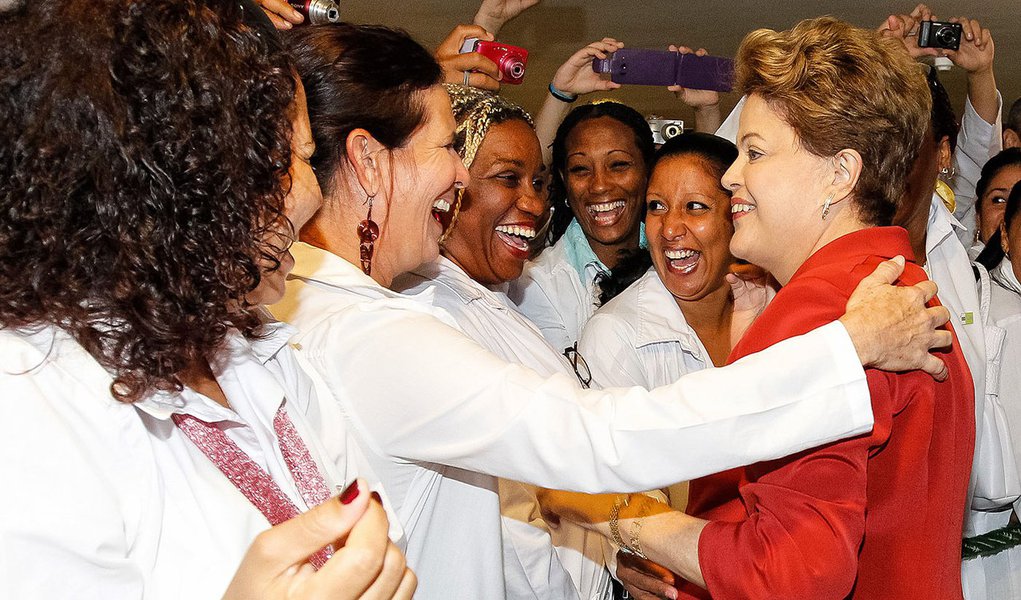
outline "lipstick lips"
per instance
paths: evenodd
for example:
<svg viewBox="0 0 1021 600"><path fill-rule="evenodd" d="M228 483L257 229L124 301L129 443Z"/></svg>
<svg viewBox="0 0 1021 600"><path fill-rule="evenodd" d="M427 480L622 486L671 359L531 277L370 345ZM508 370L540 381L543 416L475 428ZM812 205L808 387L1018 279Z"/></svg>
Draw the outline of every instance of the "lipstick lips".
<svg viewBox="0 0 1021 600"><path fill-rule="evenodd" d="M756 206L744 199L735 197L731 202L731 211L732 219L735 221L751 212L756 211Z"/></svg>

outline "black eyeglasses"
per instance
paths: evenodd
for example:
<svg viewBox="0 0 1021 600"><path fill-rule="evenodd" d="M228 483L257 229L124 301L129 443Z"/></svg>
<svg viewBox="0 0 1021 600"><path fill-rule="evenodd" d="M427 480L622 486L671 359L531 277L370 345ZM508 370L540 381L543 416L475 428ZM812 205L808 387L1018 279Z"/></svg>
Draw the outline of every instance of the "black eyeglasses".
<svg viewBox="0 0 1021 600"><path fill-rule="evenodd" d="M592 378L589 367L583 356L578 351L576 341L572 347L566 348L563 353L571 365L579 381L584 388L589 388Z"/></svg>

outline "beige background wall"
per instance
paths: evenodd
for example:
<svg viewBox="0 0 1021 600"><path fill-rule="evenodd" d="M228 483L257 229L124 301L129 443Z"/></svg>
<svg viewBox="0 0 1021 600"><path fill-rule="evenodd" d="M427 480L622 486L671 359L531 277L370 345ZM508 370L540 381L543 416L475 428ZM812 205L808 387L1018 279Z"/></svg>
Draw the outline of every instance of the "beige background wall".
<svg viewBox="0 0 1021 600"><path fill-rule="evenodd" d="M664 47L670 43L707 48L712 54L733 56L744 34L757 27L786 28L803 18L830 14L862 26L876 27L892 12L909 12L914 6L914 2L817 0L803 3L741 0L730 2L681 2L669 0L545 0L507 25L499 36L502 41L528 48L531 53L525 82L519 86L505 86L503 93L532 111L537 110L553 72L573 51L604 36L616 37L631 47ZM402 27L431 49L440 42L457 22L470 22L479 3L471 1L437 0L376 1L340 0L342 17L352 22L377 23ZM942 18L958 15L979 19L992 33L996 46L996 77L1006 105L1021 95L1021 0L992 0L984 2L949 3L941 2L928 4ZM691 112L664 89L633 87L606 94L636 107L641 112L686 119L690 127ZM960 113L965 91L965 76L958 68L941 75ZM726 94L723 100L727 112L737 98Z"/></svg>

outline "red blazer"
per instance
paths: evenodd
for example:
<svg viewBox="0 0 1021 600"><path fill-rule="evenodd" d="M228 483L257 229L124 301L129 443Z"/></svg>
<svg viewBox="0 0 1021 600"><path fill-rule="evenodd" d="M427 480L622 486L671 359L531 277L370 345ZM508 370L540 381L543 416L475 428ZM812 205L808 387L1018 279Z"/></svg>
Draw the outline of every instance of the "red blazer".
<svg viewBox="0 0 1021 600"><path fill-rule="evenodd" d="M941 355L951 374L946 382L937 383L923 372L893 373L866 371L876 425L871 433L744 469L743 476L733 471L693 481L690 513L711 520L699 539L699 561L711 598L722 599L797 598L962 599L960 574L962 526L974 443L974 396L971 377L956 338L951 350ZM732 351L730 362L839 318L853 289L883 260L899 254L913 258L905 230L885 226L848 234L823 247L807 260ZM899 283L907 286L927 278L922 269L909 261ZM688 584L681 597L709 597L703 589Z"/></svg>

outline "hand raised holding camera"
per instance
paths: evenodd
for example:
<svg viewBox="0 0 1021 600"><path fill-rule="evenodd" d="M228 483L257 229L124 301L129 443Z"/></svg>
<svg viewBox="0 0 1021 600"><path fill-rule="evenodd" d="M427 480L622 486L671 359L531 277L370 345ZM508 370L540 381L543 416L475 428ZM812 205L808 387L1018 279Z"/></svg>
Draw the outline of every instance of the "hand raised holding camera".
<svg viewBox="0 0 1021 600"><path fill-rule="evenodd" d="M961 24L962 28L961 40L959 49L955 51L951 50L946 51L946 56L958 66L962 68L970 74L977 73L991 72L995 53L994 44L989 30L982 27L978 21L964 17L951 18L949 22Z"/></svg>
<svg viewBox="0 0 1021 600"><path fill-rule="evenodd" d="M593 58L605 59L610 54L624 47L623 43L611 38L604 38L600 41L594 42L576 52L559 67L552 80L552 85L559 91L577 96L596 91L606 91L619 88L620 84L602 78L592 70L592 62Z"/></svg>
<svg viewBox="0 0 1021 600"><path fill-rule="evenodd" d="M474 52L461 53L461 49L467 39L474 38L489 41L494 40L493 35L480 26L463 24L455 27L447 37L436 49L435 56L443 71L444 82L468 85L485 90L496 91L500 89L500 75L498 65L484 55Z"/></svg>
<svg viewBox="0 0 1021 600"><path fill-rule="evenodd" d="M921 47L918 44L919 23L923 21L932 21L934 17L930 9L925 4L918 4L910 14L891 14L878 29L881 36L893 38L900 41L910 56L915 59L925 56L939 56L939 50L935 48Z"/></svg>

